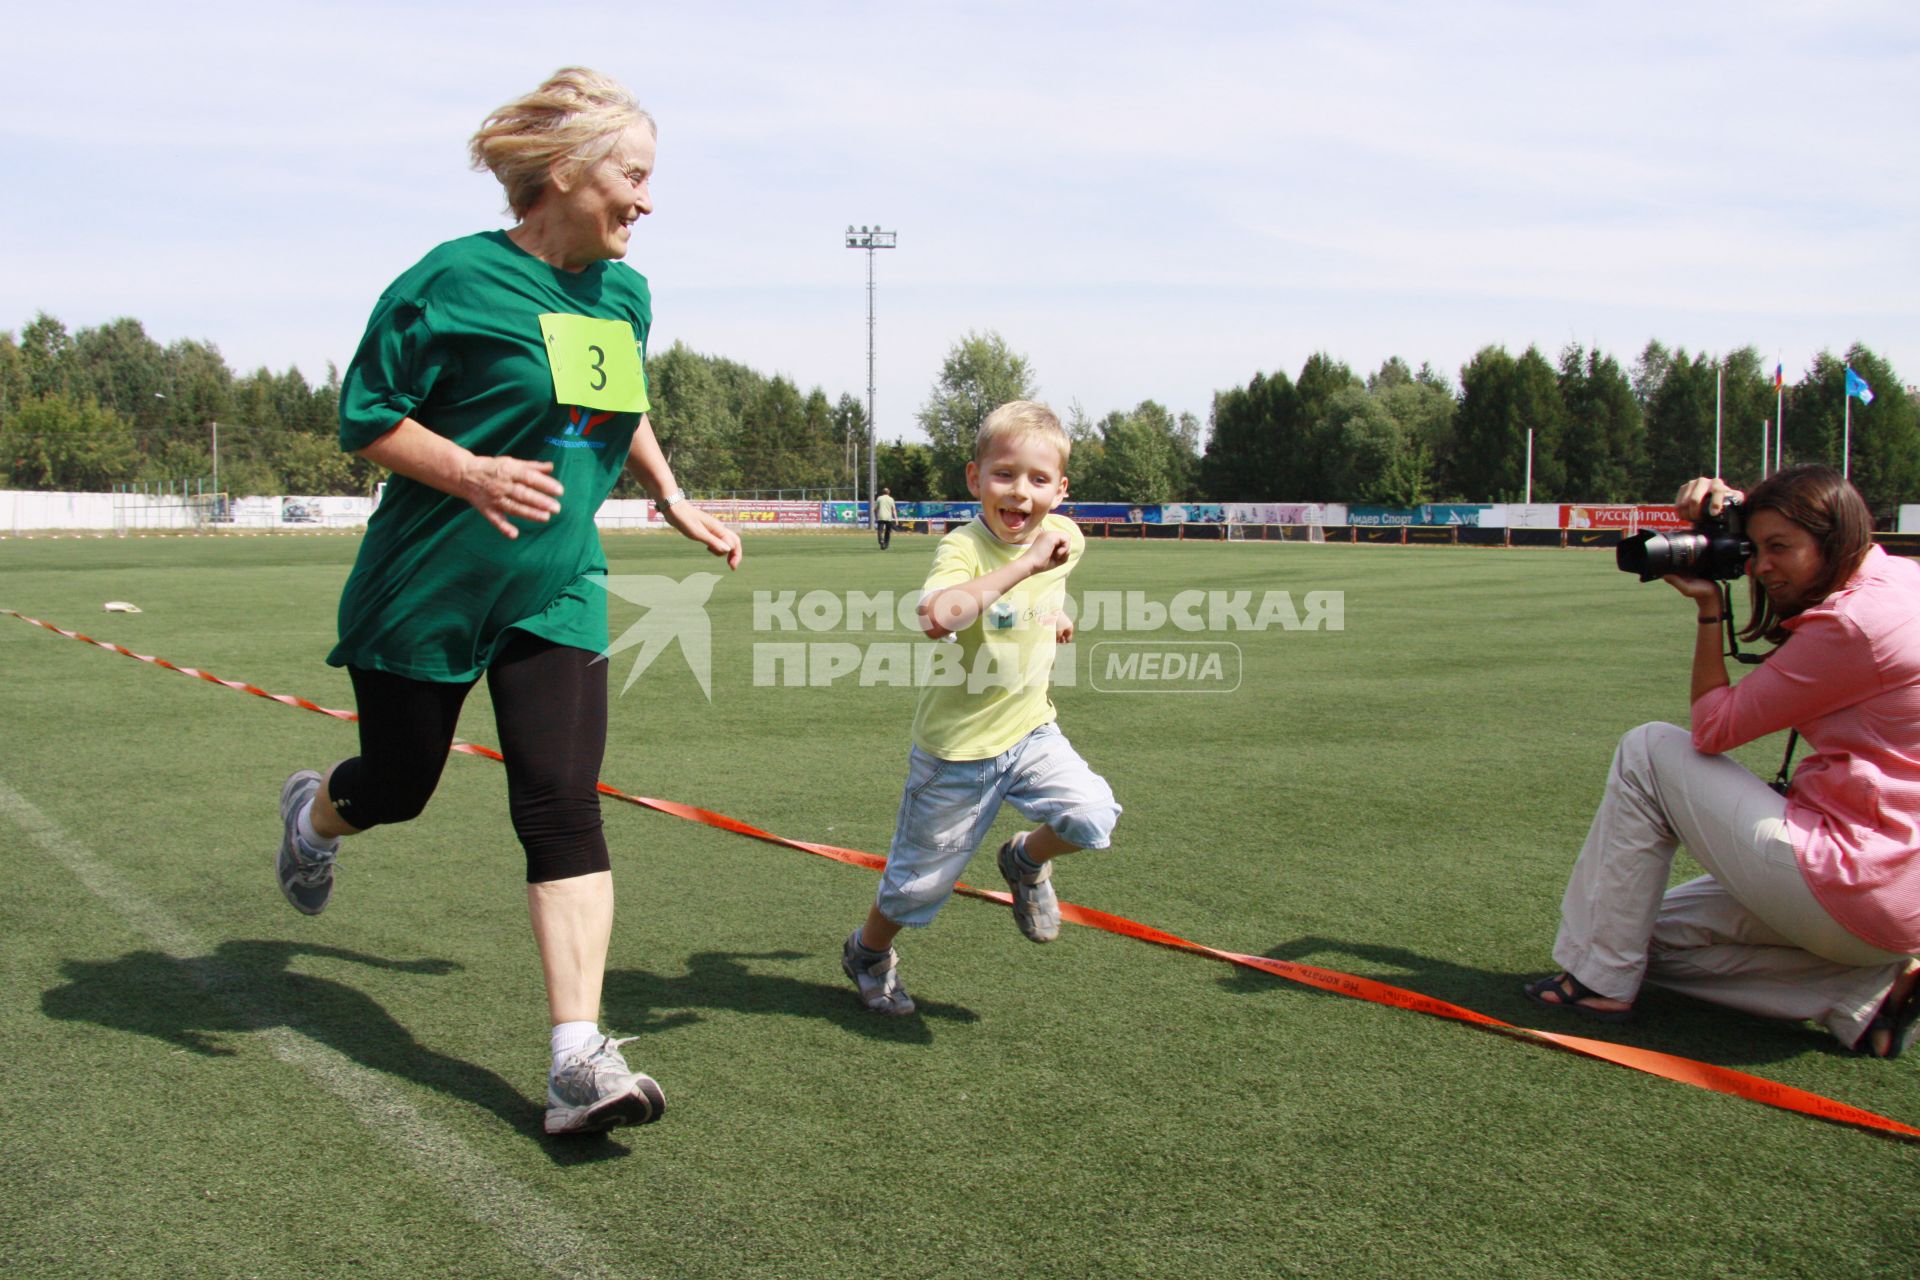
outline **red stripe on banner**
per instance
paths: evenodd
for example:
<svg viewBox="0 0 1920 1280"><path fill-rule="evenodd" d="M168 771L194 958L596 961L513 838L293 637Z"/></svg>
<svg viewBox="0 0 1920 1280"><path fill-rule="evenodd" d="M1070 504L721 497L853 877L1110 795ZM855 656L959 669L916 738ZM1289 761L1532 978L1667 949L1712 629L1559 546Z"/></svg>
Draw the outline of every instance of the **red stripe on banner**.
<svg viewBox="0 0 1920 1280"><path fill-rule="evenodd" d="M1704 1089L1866 1130L1911 1140L1920 1138L1920 1129L1804 1090L1745 1073L1666 1053L1519 1026L1426 995L1367 978L1288 961L1219 950L1120 916L1062 901L1062 920L1105 932L1247 968L1338 995L1459 1022L1513 1038L1557 1047L1580 1055ZM788 838L711 811L684 804L632 795L602 782L596 785L601 794L681 819L875 871L885 868L885 858L867 852ZM297 697L273 694L245 682L227 680L62 628L7 608L0 612L42 628L156 666L290 706L349 721L358 719L354 713L326 708ZM955 887L958 894L1005 905L1011 901L1007 892L977 889L963 884ZM491 747L459 741L452 750L503 762L503 755Z"/></svg>

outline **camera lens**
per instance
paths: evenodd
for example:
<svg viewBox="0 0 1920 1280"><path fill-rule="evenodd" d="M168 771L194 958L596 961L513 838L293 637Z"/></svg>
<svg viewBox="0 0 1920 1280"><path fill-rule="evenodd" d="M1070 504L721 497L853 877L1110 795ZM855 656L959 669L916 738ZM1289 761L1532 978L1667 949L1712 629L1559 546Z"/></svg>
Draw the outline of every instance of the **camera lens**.
<svg viewBox="0 0 1920 1280"><path fill-rule="evenodd" d="M1653 581L1666 575L1701 576L1696 568L1707 550L1708 539L1701 534L1686 532L1667 533L1648 531L1624 539L1616 546L1616 565L1620 570L1637 574L1641 582Z"/></svg>

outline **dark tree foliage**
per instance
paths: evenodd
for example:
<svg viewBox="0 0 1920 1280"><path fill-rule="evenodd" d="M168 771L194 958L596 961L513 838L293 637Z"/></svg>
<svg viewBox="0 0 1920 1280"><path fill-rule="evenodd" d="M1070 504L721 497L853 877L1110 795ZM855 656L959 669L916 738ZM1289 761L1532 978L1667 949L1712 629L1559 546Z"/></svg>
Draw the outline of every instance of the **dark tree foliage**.
<svg viewBox="0 0 1920 1280"><path fill-rule="evenodd" d="M930 446L916 443L894 442L881 444L878 459L878 483L898 501L921 501L933 498L935 464Z"/></svg>
<svg viewBox="0 0 1920 1280"><path fill-rule="evenodd" d="M1209 427L1152 399L1096 418L1069 401L1071 496L1104 501L1342 501L1406 506L1428 501L1518 501L1527 491L1527 431L1533 432L1532 497L1537 501L1668 502L1681 482L1716 469L1731 481L1749 485L1763 472L1762 422L1773 447L1784 417L1786 462L1846 463L1880 519L1920 499L1920 405L1887 361L1862 344L1820 355L1776 393L1772 369L1751 346L1712 356L1649 341L1625 370L1613 355L1572 343L1553 365L1532 346L1517 356L1490 345L1462 367L1457 388L1430 366L1392 357L1363 379L1327 353L1313 353L1294 376L1275 370L1214 394ZM234 373L213 343L185 339L162 347L131 317L71 332L57 318L39 313L16 332L0 332L0 487L96 491L117 484L209 479L217 434L220 488L232 494L370 493L383 471L337 448L338 370L314 384L295 368ZM648 359L652 428L687 492L864 490L873 434L863 402L677 345ZM1038 395L1029 361L992 331L967 334L952 346L919 417L930 443L878 443L879 480L903 500L965 498L964 470L980 420L1001 402ZM1848 363L1876 392L1871 405L1844 396Z"/></svg>
<svg viewBox="0 0 1920 1280"><path fill-rule="evenodd" d="M1614 359L1596 350L1586 351L1576 344L1563 349L1558 375L1560 395L1567 416L1561 451L1565 490L1568 497L1605 502L1626 502L1637 498L1637 481L1644 468L1644 421L1630 381Z"/></svg>

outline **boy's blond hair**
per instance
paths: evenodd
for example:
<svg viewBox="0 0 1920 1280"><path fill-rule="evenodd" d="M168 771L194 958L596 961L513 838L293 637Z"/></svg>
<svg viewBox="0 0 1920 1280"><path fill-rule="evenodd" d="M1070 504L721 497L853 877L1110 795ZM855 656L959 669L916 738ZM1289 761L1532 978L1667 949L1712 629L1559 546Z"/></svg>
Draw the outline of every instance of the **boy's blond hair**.
<svg viewBox="0 0 1920 1280"><path fill-rule="evenodd" d="M1014 401L1001 406L988 415L976 434L974 462L982 462L992 448L1003 443L1037 437L1055 445L1059 451L1063 472L1070 460L1072 442L1057 416L1046 404L1030 401Z"/></svg>

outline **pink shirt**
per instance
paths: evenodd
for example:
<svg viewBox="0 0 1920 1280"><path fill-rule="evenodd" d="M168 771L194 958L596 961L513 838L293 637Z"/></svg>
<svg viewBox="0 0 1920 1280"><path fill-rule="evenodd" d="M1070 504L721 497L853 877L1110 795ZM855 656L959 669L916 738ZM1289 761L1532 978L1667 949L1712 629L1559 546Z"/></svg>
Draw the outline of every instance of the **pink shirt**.
<svg viewBox="0 0 1920 1280"><path fill-rule="evenodd" d="M1692 744L1703 753L1719 753L1787 727L1797 727L1811 753L1795 769L1784 815L1799 864L1812 893L1835 920L1862 940L1893 953L1920 953L1920 566L1873 547L1846 586L1784 624L1792 635L1768 660L1734 686L1709 692L1692 705Z"/></svg>

